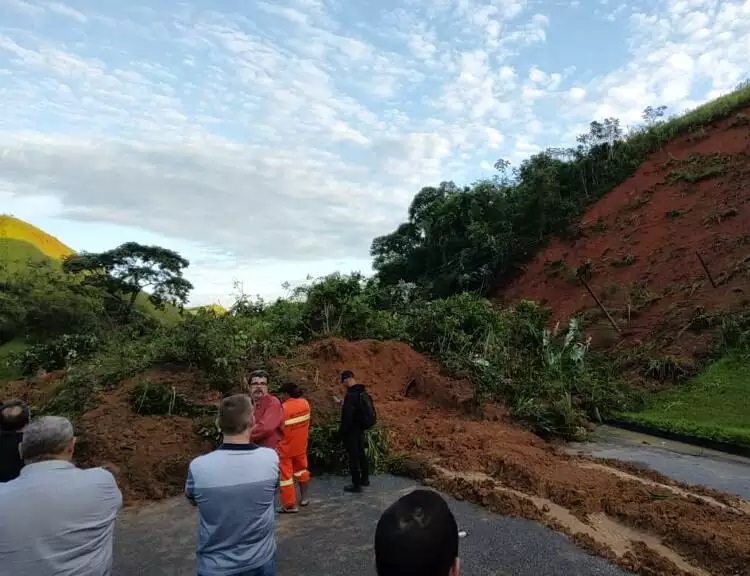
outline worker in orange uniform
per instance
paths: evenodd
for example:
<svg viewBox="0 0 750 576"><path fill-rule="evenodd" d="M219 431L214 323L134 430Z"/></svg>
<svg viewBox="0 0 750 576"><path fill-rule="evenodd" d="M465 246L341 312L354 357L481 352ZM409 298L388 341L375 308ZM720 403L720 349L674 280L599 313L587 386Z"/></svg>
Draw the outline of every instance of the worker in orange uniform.
<svg viewBox="0 0 750 576"><path fill-rule="evenodd" d="M295 479L300 487L300 506L306 506L310 503L307 497L310 475L308 470L307 449L310 424L310 405L302 396L302 391L298 385L288 381L280 387L284 420L282 436L277 446L280 463L280 497L282 506L280 513L297 513Z"/></svg>

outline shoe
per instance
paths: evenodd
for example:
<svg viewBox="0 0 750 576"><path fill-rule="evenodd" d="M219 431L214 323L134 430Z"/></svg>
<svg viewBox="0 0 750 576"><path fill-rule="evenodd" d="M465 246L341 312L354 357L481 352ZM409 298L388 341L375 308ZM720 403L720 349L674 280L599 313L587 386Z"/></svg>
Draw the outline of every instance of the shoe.
<svg viewBox="0 0 750 576"><path fill-rule="evenodd" d="M361 486L364 487L370 487L370 481L368 480L364 481L362 481Z"/></svg>
<svg viewBox="0 0 750 576"><path fill-rule="evenodd" d="M344 487L344 491L348 493L361 493L362 491L362 487L360 486L351 485Z"/></svg>
<svg viewBox="0 0 750 576"><path fill-rule="evenodd" d="M280 507L277 511L280 514L295 514L299 512L299 510L296 506L291 508Z"/></svg>

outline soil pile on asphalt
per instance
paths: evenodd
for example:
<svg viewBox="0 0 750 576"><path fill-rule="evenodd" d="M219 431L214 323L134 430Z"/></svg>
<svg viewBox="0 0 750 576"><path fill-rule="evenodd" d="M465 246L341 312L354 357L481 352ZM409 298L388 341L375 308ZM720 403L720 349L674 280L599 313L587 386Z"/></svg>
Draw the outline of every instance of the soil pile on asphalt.
<svg viewBox="0 0 750 576"><path fill-rule="evenodd" d="M217 404L221 398L221 393L210 391L201 375L190 371L152 371L122 383L116 389L99 393L95 408L85 413L78 424L79 443L76 460L82 467L105 466L114 473L127 505L140 501L159 499L180 494L184 489L187 467L192 459L213 449L214 443L196 434L200 421L186 416L137 414L132 405L131 394L138 384L145 381L164 385L198 403Z"/></svg>
<svg viewBox="0 0 750 576"><path fill-rule="evenodd" d="M522 276L496 295L506 304L524 299L545 302L552 308L555 321L583 313L595 345L605 349L613 345L632 347L650 343L650 353L671 354L689 363L707 353L713 342L711 331L705 331L706 319L716 314L746 308L750 298L746 288L750 271L750 202L747 187L750 180L750 108L716 124L708 130L679 137L646 160L632 176L584 212L571 240L555 239L528 264ZM584 269L588 283L624 333L624 343L576 276L576 270ZM712 285L696 253L701 254L717 287Z"/></svg>
<svg viewBox="0 0 750 576"><path fill-rule="evenodd" d="M299 348L292 359L275 361L276 368L305 382L314 413L313 425L338 416L343 389L337 378L342 370L350 368L361 382L366 384L376 400L379 419L388 431L393 455L409 459L410 468L426 476L425 482L460 498L471 500L499 513L532 519L570 535L578 544L637 573L657 575L750 575L750 503L703 488L683 485L651 472L624 464L571 455L512 424L500 407L473 405L470 384L444 376L434 364L403 343L328 339ZM193 457L211 450L213 444L196 433L200 426L210 425L211 416L191 417L173 415L151 416L135 412L132 399L133 390L144 381L158 383L187 398L192 405L214 406L221 398L199 374L184 370L155 370L121 383L116 389L100 392L94 408L83 415L78 424L79 446L77 461L81 466L108 466L114 473L128 504L181 494L188 463ZM0 391L24 397L19 383L12 383ZM31 399L34 385L27 383L27 398Z"/></svg>
<svg viewBox="0 0 750 576"><path fill-rule="evenodd" d="M308 394L318 418L336 413L343 392L336 376L344 369L352 369L359 381L366 384L377 403L379 420L389 429L392 451L421 461L428 470L428 482L461 498L470 499L501 513L534 519L573 536L581 545L641 574L750 575L750 503L705 489L683 485L651 472L641 472L636 467L566 454L532 434L512 425L500 411L470 410L468 384L442 376L434 365L403 343L366 341L355 343L332 339L305 346L286 367L308 382ZM419 394L406 393L411 381L419 381Z"/></svg>

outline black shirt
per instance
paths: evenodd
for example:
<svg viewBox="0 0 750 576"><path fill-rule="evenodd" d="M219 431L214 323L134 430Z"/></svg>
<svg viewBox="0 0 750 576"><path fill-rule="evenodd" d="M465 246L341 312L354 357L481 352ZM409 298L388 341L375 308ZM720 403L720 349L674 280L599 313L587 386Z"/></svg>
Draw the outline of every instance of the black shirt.
<svg viewBox="0 0 750 576"><path fill-rule="evenodd" d="M2 431L0 434L0 482L6 482L14 479L18 477L23 466L23 462L18 449L22 439L22 432L14 431Z"/></svg>

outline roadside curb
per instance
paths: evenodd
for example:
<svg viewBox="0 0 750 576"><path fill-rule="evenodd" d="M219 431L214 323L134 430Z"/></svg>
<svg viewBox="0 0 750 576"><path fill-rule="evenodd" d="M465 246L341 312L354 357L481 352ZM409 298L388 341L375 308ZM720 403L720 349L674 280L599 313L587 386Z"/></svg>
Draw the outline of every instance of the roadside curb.
<svg viewBox="0 0 750 576"><path fill-rule="evenodd" d="M750 446L729 442L704 438L682 433L664 430L645 425L618 419L605 420L604 424L617 428L661 438L733 455L750 458Z"/></svg>

